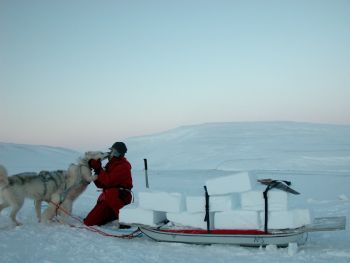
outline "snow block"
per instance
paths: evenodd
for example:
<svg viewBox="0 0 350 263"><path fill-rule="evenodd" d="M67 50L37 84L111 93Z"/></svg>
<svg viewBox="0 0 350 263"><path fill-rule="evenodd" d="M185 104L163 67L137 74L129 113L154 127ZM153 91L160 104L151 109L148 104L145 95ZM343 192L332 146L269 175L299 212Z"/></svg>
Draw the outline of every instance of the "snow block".
<svg viewBox="0 0 350 263"><path fill-rule="evenodd" d="M241 194L241 207L243 210L264 211L265 207L265 201L263 195L263 191L255 190L251 191L245 192ZM269 211L274 211L287 210L288 208L288 194L285 192L277 190L271 190L267 193L268 197L268 207Z"/></svg>
<svg viewBox="0 0 350 263"><path fill-rule="evenodd" d="M205 215L205 213L193 213L184 212L180 213L167 213L166 216L169 221L173 223L177 226L193 227L194 228L207 229L207 222L204 221ZM214 213L209 213L210 223L210 227L212 230L213 224L214 216Z"/></svg>
<svg viewBox="0 0 350 263"><path fill-rule="evenodd" d="M155 226L166 219L166 213L164 212L155 211L142 209L143 208L132 206L134 205L130 205L123 207L119 212L119 221L126 224L132 224L132 223L148 225L153 226Z"/></svg>
<svg viewBox="0 0 350 263"><path fill-rule="evenodd" d="M252 180L252 178L250 177L248 172L240 172L242 173L237 173L232 175L211 179L206 181L207 190L209 195L220 195L232 193L239 193L247 191L252 190L253 186L256 185L256 180Z"/></svg>
<svg viewBox="0 0 350 263"><path fill-rule="evenodd" d="M294 209L296 210L279 211L275 211L269 212L268 217L268 229L291 229L298 228L311 223L311 218L310 211L307 209ZM264 212L260 213L261 220L264 225Z"/></svg>
<svg viewBox="0 0 350 263"><path fill-rule="evenodd" d="M231 211L219 212L215 213L214 220L215 225L215 229L261 229L261 222L259 217L259 213L256 211L234 210L236 211Z"/></svg>
<svg viewBox="0 0 350 263"><path fill-rule="evenodd" d="M239 203L239 199L238 195L217 195L215 196L210 196L209 201L209 207L211 212L225 211L229 211L233 209L234 208L238 207ZM186 203L187 211L191 213L201 212L205 212L205 197L203 196L187 196L186 199Z"/></svg>
<svg viewBox="0 0 350 263"><path fill-rule="evenodd" d="M181 193L154 192L140 192L139 195L139 205L141 208L158 211L168 212L172 212L176 213L181 212L185 210L185 202L184 198Z"/></svg>

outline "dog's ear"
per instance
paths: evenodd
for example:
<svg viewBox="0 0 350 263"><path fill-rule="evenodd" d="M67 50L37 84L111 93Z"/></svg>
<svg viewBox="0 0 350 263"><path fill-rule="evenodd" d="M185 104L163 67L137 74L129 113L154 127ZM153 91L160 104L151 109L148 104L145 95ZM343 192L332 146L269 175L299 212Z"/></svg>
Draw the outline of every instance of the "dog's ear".
<svg viewBox="0 0 350 263"><path fill-rule="evenodd" d="M93 154L92 153L91 151L87 151L86 153L85 151L85 157L89 157Z"/></svg>

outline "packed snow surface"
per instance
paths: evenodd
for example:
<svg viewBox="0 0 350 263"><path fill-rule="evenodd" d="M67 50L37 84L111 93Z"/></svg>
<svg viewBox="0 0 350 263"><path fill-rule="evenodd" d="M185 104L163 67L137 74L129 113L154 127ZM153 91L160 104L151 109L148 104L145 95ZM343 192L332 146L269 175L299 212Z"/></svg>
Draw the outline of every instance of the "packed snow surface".
<svg viewBox="0 0 350 263"><path fill-rule="evenodd" d="M154 190L180 192L195 195L203 194L203 186L208 179L215 178L237 172L245 171L259 178L268 178L290 180L293 188L302 194L291 199L291 206L310 209L313 217L336 216L347 216L346 230L341 231L309 233L307 244L299 247L277 248L270 246L263 248L250 248L226 245L213 245L209 246L163 243L158 243L145 237L132 239L121 239L103 236L90 231L56 223L44 225L36 222L33 202L28 199L18 214L18 218L24 226L12 227L9 217L9 209L4 209L0 216L0 262L169 262L248 262L350 262L350 232L349 228L350 208L350 126L281 122L269 123L214 123L182 127L158 134L126 139L129 150L127 156L133 166L134 192L137 201L138 193L146 190L142 159L148 158L150 188ZM72 150L46 146L0 143L0 163L5 166L10 174L32 171L66 169L70 164L83 154ZM92 183L75 203L73 209L73 215L83 218L94 205L99 194Z"/></svg>

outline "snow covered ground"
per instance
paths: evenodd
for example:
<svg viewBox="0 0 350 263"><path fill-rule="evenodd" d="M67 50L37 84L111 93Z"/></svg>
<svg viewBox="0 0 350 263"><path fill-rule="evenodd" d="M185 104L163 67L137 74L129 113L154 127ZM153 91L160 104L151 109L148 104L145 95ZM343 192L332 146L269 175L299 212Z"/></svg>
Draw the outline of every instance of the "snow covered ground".
<svg viewBox="0 0 350 263"><path fill-rule="evenodd" d="M306 244L293 253L288 253L288 248L250 248L220 245L203 246L195 245L160 243L144 238L128 240L101 236L95 233L59 224L42 225L37 223L32 202L28 199L17 217L25 225L14 228L10 227L9 209L2 211L0 218L0 262L170 262L259 262L350 262L350 126L345 126L281 122L269 123L216 123L182 127L163 133L128 139L127 143L129 148L128 157L133 165L134 189L136 199L138 192L145 190L145 181L143 167L143 158L148 158L150 187L159 190L198 194L202 193L203 186L206 179L228 174L234 171L248 171L260 178L284 179L292 181L292 187L302 194L291 199L291 206L309 208L314 216L347 216L347 229L343 231L310 233ZM0 163L6 166L10 174L26 171L32 171L64 169L82 154L72 150L43 146L0 143ZM90 185L74 205L73 214L83 218L94 205L98 194L94 185Z"/></svg>

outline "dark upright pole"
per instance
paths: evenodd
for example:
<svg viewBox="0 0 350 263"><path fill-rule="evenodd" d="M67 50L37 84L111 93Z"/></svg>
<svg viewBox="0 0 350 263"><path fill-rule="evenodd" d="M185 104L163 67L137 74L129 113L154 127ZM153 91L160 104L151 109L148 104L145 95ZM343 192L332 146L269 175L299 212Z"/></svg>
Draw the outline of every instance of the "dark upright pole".
<svg viewBox="0 0 350 263"><path fill-rule="evenodd" d="M147 160L145 157L144 162L145 175L146 187L147 188L149 188L148 175L148 167Z"/></svg>

